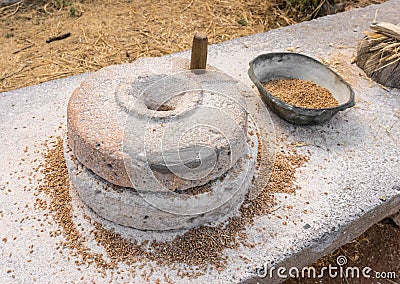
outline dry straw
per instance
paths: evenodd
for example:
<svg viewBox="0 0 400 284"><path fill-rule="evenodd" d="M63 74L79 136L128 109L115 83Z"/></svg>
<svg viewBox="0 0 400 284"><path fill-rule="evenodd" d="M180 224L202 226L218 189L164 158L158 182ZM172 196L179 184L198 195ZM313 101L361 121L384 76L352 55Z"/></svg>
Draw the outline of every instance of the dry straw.
<svg viewBox="0 0 400 284"><path fill-rule="evenodd" d="M189 49L191 44L193 35L196 31L207 33L210 43L217 43L239 37L261 32L316 17L315 11L325 0L305 1L273 0L269 1L259 0L218 0L214 1L200 0L186 0L136 1L128 0L106 1L93 0L89 1L65 0L24 0L11 5L0 5L0 91L5 91L81 73L95 71L105 66L130 62L139 57L158 56ZM349 6L364 6L369 3L384 0L360 0L356 2L345 0ZM69 32L70 36L61 40L52 41L48 39L62 37Z"/></svg>
<svg viewBox="0 0 400 284"><path fill-rule="evenodd" d="M373 31L365 31L365 38L360 43L358 47L356 61L357 65L364 70L366 74L374 80L383 85L390 87L400 87L400 26L384 22L374 23L370 26Z"/></svg>

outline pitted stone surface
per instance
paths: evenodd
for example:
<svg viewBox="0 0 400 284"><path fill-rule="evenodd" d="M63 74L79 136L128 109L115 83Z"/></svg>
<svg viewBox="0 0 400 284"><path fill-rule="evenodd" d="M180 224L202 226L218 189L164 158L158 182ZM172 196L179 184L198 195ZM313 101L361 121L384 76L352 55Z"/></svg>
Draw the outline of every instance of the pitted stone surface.
<svg viewBox="0 0 400 284"><path fill-rule="evenodd" d="M129 83L127 89L118 89L117 93L127 93L129 98L134 101L130 109L126 124L123 144L124 152L128 154L130 159L128 173L135 189L152 187L156 191L162 186L171 190L182 190L202 185L219 177L233 166L243 154L246 143L247 131L247 110L244 94L252 93L251 89L225 74L220 72L210 71L193 72L187 71L175 74L165 78L152 85L140 96L129 88L133 84ZM153 111L161 106L164 111ZM154 174L155 178L146 179ZM146 172L148 165L150 169Z"/></svg>
<svg viewBox="0 0 400 284"><path fill-rule="evenodd" d="M137 86L141 91L164 76L180 70L186 70L189 61L183 60L164 60L141 65L147 59L139 59L134 69L129 69L128 65L114 66L104 68L85 79L73 93L69 101L67 113L68 133L70 145L79 161L103 178L119 186L132 187L131 183L125 169L122 145L127 114L116 102L115 90L121 82L131 81L136 75L143 84ZM156 67L158 72L153 72Z"/></svg>
<svg viewBox="0 0 400 284"><path fill-rule="evenodd" d="M247 119L246 104L242 94L250 91L236 80L220 72L211 71L203 72L184 72L187 62L181 59L155 58L147 58L136 61L129 65L113 66L97 72L84 81L78 89L74 91L68 106L68 134L71 146L78 160L101 177L118 186L140 188L137 181L148 175L143 169L149 164L160 184L171 190L180 190L202 185L217 178L230 169L243 154L247 129ZM127 154L136 167L127 173L125 167Z"/></svg>

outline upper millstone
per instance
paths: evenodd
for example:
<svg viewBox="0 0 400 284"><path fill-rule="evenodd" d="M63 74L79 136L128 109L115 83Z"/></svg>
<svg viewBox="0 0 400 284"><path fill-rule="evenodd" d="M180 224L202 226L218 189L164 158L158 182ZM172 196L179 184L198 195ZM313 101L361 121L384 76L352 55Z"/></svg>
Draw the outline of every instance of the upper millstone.
<svg viewBox="0 0 400 284"><path fill-rule="evenodd" d="M131 64L107 67L95 73L83 82L74 92L68 104L68 135L70 146L79 161L99 176L115 185L126 187L156 189L158 183L152 184L155 179L162 186L172 190L183 190L202 185L223 175L242 157L245 151L247 134L247 110L240 82L223 73L215 71L187 71L188 61L169 57L167 58L146 58L138 60Z"/></svg>

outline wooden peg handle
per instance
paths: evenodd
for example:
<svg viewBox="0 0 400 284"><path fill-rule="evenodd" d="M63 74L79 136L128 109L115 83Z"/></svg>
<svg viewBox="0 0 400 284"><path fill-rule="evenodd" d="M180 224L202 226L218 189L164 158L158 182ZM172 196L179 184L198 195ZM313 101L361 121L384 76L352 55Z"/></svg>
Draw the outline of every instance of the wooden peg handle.
<svg viewBox="0 0 400 284"><path fill-rule="evenodd" d="M196 33L194 36L193 41L191 57L190 70L196 69L206 69L207 62L208 42L208 38L206 34L202 33Z"/></svg>

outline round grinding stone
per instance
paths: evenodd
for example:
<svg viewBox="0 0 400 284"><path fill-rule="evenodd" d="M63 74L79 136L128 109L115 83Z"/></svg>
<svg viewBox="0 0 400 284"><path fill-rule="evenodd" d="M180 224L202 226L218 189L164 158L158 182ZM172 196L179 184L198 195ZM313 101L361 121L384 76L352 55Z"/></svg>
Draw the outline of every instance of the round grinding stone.
<svg viewBox="0 0 400 284"><path fill-rule="evenodd" d="M112 66L98 71L84 81L73 93L68 104L68 138L65 147L65 156L72 186L77 192L82 200L100 216L116 223L143 230L160 230L185 229L216 221L239 206L246 196L251 199L256 198L260 189L264 188L269 178L274 156L274 129L267 110L258 96L246 85L224 73L211 68L207 70L187 70L188 61L171 57L140 59L129 65Z"/></svg>
<svg viewBox="0 0 400 284"><path fill-rule="evenodd" d="M128 65L112 66L96 72L83 82L73 93L68 104L68 136L70 145L78 161L102 178L118 186L146 190L158 189L160 185L170 190L183 190L203 185L218 178L232 168L243 155L246 147L247 119L246 103L244 97L249 89L238 81L221 72L211 71L187 71L188 61L169 57L162 58L145 58ZM149 175L153 175L157 183L153 184L148 182ZM148 165L151 170L151 174L145 169Z"/></svg>
<svg viewBox="0 0 400 284"><path fill-rule="evenodd" d="M68 145L68 139L64 144L64 154L71 181L72 189L76 190L78 194L85 204L100 216L108 220L118 224L142 230L161 230L188 229L210 222L223 221L225 216L231 212L235 213L249 192L255 173L259 142L257 135L248 135L244 154L231 169L221 177L208 183L204 186L181 192L178 196L176 192L158 193L167 205L178 201L184 210L190 212L192 207L202 199L214 200L214 198L227 200L222 205L199 214L175 214L161 209L147 201L142 194L131 188L116 186L98 176L78 161ZM249 121L250 133L256 131L255 125Z"/></svg>

